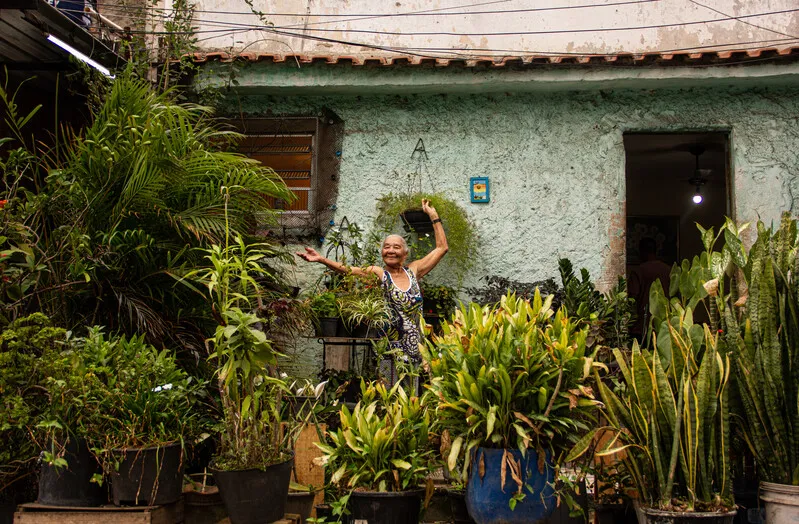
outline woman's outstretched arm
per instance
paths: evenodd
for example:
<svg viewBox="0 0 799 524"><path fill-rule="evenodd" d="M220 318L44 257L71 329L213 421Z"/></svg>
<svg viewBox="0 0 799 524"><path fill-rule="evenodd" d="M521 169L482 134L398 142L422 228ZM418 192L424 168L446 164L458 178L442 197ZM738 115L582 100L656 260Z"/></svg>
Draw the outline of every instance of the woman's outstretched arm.
<svg viewBox="0 0 799 524"><path fill-rule="evenodd" d="M376 266L369 266L364 268L348 266L339 262L327 258L321 255L315 250L309 247L305 247L305 252L297 252L296 255L306 261L320 263L337 272L345 274L350 273L357 275L376 274L379 276L382 275L382 270Z"/></svg>
<svg viewBox="0 0 799 524"><path fill-rule="evenodd" d="M411 268L419 279L431 271L440 261L449 250L447 239L441 221L435 208L431 206L429 200L424 199L422 202L422 208L432 220L436 245L434 249L423 258L409 264L410 270Z"/></svg>

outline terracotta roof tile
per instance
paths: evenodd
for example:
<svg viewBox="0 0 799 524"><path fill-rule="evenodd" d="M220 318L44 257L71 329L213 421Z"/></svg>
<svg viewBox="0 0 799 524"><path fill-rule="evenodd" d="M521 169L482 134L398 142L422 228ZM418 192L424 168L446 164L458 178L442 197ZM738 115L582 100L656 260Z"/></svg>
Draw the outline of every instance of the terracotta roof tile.
<svg viewBox="0 0 799 524"><path fill-rule="evenodd" d="M235 54L219 51L197 52L192 55L194 62L219 61L226 62L241 59L251 62L271 62L275 63L298 62L302 64L323 63L332 65L347 64L354 66L414 66L485 68L521 67L540 65L580 65L611 64L616 66L667 63L675 66L686 61L694 65L698 62L717 63L722 64L726 61L737 63L755 59L787 57L799 58L799 45L789 47L769 47L753 49L737 49L651 53L624 53L604 55L561 55L539 54L494 57L490 56L477 56L465 58L445 58L413 55L379 56L335 55L286 55L266 53L246 52Z"/></svg>

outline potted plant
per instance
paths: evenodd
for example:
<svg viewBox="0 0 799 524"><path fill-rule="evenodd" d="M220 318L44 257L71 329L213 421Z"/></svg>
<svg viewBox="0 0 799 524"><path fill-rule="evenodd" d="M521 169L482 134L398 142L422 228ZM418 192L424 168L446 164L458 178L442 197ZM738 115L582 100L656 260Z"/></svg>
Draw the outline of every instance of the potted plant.
<svg viewBox="0 0 799 524"><path fill-rule="evenodd" d="M390 193L378 199L377 206L377 214L374 221L374 231L382 235L396 233L398 222L410 229L409 223L416 227L415 233L408 238L408 246L411 251L409 259L422 258L433 246L434 239L429 235L433 228L429 218L423 211L424 219L420 215L419 222L405 214L403 219L402 214L410 210L420 209L422 200L427 199L438 212L445 230L449 247L449 255L442 267L449 267L449 272L453 273L456 279L460 282L473 266L478 256L479 244L477 232L463 209L453 201L440 194L415 193L411 194L396 194ZM422 223L429 224L427 228L418 229Z"/></svg>
<svg viewBox="0 0 799 524"><path fill-rule="evenodd" d="M224 246L213 245L207 252L209 268L189 273L185 278L195 280L206 287L219 324L210 342L217 367L216 375L223 415L219 449L211 468L232 523L241 524L277 521L283 517L293 463L293 456L288 443L293 433L281 427L281 413L284 395L288 393L288 386L277 372L277 352L262 330L263 319L252 311L262 291L259 279L267 279L271 275L260 262L275 252L264 243L249 243L237 235L232 244L227 233Z"/></svg>
<svg viewBox="0 0 799 524"><path fill-rule="evenodd" d="M598 524L637 524L638 520L628 491L632 488L629 474L614 464L606 464L601 457L596 457L600 462L595 471L594 496L594 511Z"/></svg>
<svg viewBox="0 0 799 524"><path fill-rule="evenodd" d="M613 349L621 373L620 386L614 391L602 381L599 386L608 426L592 430L572 451L570 458L575 458L587 450L595 437L602 437L597 456L618 456L637 490L643 513L649 523L731 523L736 513L733 501L729 453L730 431L729 397L730 355L720 349L719 334L711 332L710 326L693 323L693 308L682 303L698 303L686 299L688 295L697 296L689 286L684 286L683 299L675 297L668 301L658 281L651 289L653 345L652 351L635 343L630 354ZM690 266L685 264L684 281L699 282L699 278L690 274ZM694 269L704 270L697 264Z"/></svg>
<svg viewBox="0 0 799 524"><path fill-rule="evenodd" d="M184 442L192 442L193 437L199 434L199 412L195 407L204 387L178 366L174 353L168 349L159 350L144 342L143 336L105 338L101 327L93 327L74 356L80 373L92 384L91 393L82 398L82 408L89 413L85 424L92 426L87 431L87 440L102 462L106 476L110 478L113 500L116 505L160 505L175 502L181 497L183 473Z"/></svg>
<svg viewBox="0 0 799 524"><path fill-rule="evenodd" d="M315 327L317 336L322 337L335 337L337 333L337 327L339 316L338 304L336 294L330 291L327 291L313 296L310 300L309 304Z"/></svg>
<svg viewBox="0 0 799 524"><path fill-rule="evenodd" d="M323 381L316 384L309 379L297 379L292 381L288 388L286 399L290 412L285 418L292 417L299 420L304 419L313 414L317 405L323 398L327 381ZM288 376L282 373L281 378L287 380Z"/></svg>
<svg viewBox="0 0 799 524"><path fill-rule="evenodd" d="M330 482L348 494L341 498L346 502L353 520L363 519L371 524L400 523L414 524L418 522L425 480L436 464L429 436L430 414L420 398L408 395L399 382L388 390L383 383L373 382L362 386L362 398L352 412L345 406L340 413L341 422L339 430L329 432L324 442L316 444L324 453L320 462L332 471Z"/></svg>
<svg viewBox="0 0 799 524"><path fill-rule="evenodd" d="M83 370L74 365L72 356L76 345L63 328L56 327L48 317L41 313L35 313L12 321L0 334L0 389L3 399L0 403L0 418L3 422L0 437L4 443L0 456L0 492L12 493L17 482L33 471L37 453L40 457L38 502L47 505L72 506L100 506L108 501L105 487L91 480L101 476L102 469L86 443L87 414L82 401L93 389Z"/></svg>
<svg viewBox="0 0 799 524"><path fill-rule="evenodd" d="M481 307L476 304L460 307L452 321L443 324L443 333L432 337L423 355L430 369L429 394L436 410L436 426L442 431L442 444L450 470L454 471L459 460L463 461L460 478L467 480L467 504L471 517L478 523L511 522L533 522L549 516L555 508L555 458L582 434L588 432L592 412L598 403L594 398L589 383L593 361L585 352L586 327L579 328L562 310L553 316L550 296L544 301L537 291L530 302L510 294L503 296L499 304Z"/></svg>
<svg viewBox="0 0 799 524"><path fill-rule="evenodd" d="M385 335L388 326L390 313L379 278L375 274L361 275L350 274L346 276L341 287L342 291L338 300L339 311L343 320L353 337L360 338L379 338Z"/></svg>
<svg viewBox="0 0 799 524"><path fill-rule="evenodd" d="M736 393L740 399L739 418L744 439L755 458L761 480L759 497L766 502L766 522L789 522L799 520L799 436L796 430L799 426L799 346L796 341L799 330L799 279L797 275L797 221L785 212L778 230L768 229L760 222L757 226L757 239L747 253L739 236L741 229L728 220L723 229L725 244L720 255L741 271L717 272L710 286L718 307L723 340L732 359ZM702 234L711 247L714 237L712 229Z"/></svg>

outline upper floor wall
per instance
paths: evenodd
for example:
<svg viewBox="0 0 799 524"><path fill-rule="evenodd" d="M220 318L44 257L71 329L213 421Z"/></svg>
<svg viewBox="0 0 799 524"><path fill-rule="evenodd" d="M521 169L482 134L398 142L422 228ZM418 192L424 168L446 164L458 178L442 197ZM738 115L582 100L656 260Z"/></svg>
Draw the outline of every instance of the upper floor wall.
<svg viewBox="0 0 799 524"><path fill-rule="evenodd" d="M702 49L746 49L795 44L799 41L799 4L794 0L701 0L552 0L532 3L521 0L475 3L462 0L403 0L380 2L372 0L254 0L252 10L244 0L197 0L195 14L198 42L201 50L307 56L312 57L349 56L359 59L395 57L399 55L450 58L500 57L508 56L674 52ZM172 0L162 0L168 8Z"/></svg>

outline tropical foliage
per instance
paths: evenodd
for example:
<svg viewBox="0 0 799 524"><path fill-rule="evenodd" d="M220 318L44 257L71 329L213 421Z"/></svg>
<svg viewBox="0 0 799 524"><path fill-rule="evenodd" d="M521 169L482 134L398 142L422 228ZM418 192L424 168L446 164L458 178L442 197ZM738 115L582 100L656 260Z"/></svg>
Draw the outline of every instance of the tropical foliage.
<svg viewBox="0 0 799 524"><path fill-rule="evenodd" d="M344 405L340 410L340 429L328 433L326 442L316 444L323 452L322 462L332 471L331 482L347 490L359 488L371 491L401 491L416 488L424 484L427 476L436 466L429 433L430 416L426 406L419 397L408 395L399 382L389 389L382 383L361 383L362 397L352 412Z"/></svg>
<svg viewBox="0 0 799 524"><path fill-rule="evenodd" d="M244 233L275 216L265 203L267 197L292 198L290 193L274 171L242 156L224 151L239 136L216 127L207 108L174 102L175 92L156 93L146 83L122 74L109 88L89 127L83 132L61 129L55 148L37 152L21 131L29 118L20 116L11 96L5 91L6 110L18 131L6 146L18 145L3 167L6 180L16 180L8 199L3 228L8 257L3 312L14 317L26 311L41 310L66 327L100 324L132 334L144 332L150 341L172 341L177 347L188 346L200 353L207 318L198 295L174 283L176 277L204 262L191 248L221 241L225 230L225 198L220 188L229 187L228 224L234 232Z"/></svg>
<svg viewBox="0 0 799 524"><path fill-rule="evenodd" d="M221 442L215 467L229 470L261 468L280 461L287 449L280 425L283 394L289 392L287 384L276 374L278 352L261 328L264 320L252 311L264 291L261 283L274 277L260 262L274 252L267 244L248 244L238 235L232 242L226 234L223 246L214 245L205 252L210 267L189 273L186 279L198 282L206 288L218 325L211 341L217 366L216 372L223 412Z"/></svg>
<svg viewBox="0 0 799 524"><path fill-rule="evenodd" d="M443 324L443 334L432 336L424 355L430 367L430 396L435 408L436 427L440 428L449 468L454 471L459 461L463 463L462 476L465 480L472 452L477 446L518 449L523 453L531 447L543 458L545 451L560 452L590 429L593 410L598 404L589 385L592 368L599 366L586 351L587 326L580 326L561 309L556 315L550 308L552 297L543 300L537 291L532 300L527 301L508 294L495 306L462 305L451 321Z"/></svg>
<svg viewBox="0 0 799 524"><path fill-rule="evenodd" d="M657 337L657 350L651 352L634 344L630 356L615 348L614 354L621 369L622 387L617 393L604 383L598 383L609 427L593 429L573 450L568 459L578 458L601 432L603 443L597 451L598 456L616 455L620 458L645 504L659 509L686 511L712 511L733 508L729 455L730 440L728 390L730 371L730 358L719 351L717 334L712 333L708 327L692 323L693 311L674 302L670 307L661 291L658 299L667 307L668 315L665 324L666 335Z"/></svg>
<svg viewBox="0 0 799 524"><path fill-rule="evenodd" d="M735 285L729 285L730 293L725 295L723 278L719 287L718 301L724 340L733 358L737 394L740 398L742 435L760 466L758 472L763 480L783 484L799 485L799 299L797 221L785 213L778 229L770 229L758 222L758 237L747 254L734 228L727 228L724 232L726 242L722 254L740 269L748 293L737 299Z"/></svg>

